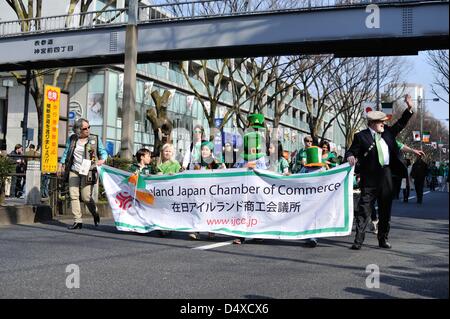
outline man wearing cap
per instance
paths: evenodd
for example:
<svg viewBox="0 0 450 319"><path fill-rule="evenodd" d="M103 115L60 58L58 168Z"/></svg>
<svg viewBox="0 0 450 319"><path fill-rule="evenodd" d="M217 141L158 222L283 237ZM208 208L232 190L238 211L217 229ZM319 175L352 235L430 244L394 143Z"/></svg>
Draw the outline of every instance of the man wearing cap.
<svg viewBox="0 0 450 319"><path fill-rule="evenodd" d="M401 158L400 150L396 142L395 138L399 133L407 124L413 113L412 108L411 96L406 95L404 100L407 106L407 108L397 122L390 127L384 124L389 118L382 112L376 111L372 111L367 114L368 124L368 128L360 132L355 135L351 146L345 155L345 157L351 166L355 165L358 161L359 166L361 193L356 216L356 233L354 243L351 248L355 250L360 250L365 237L365 233L373 208L373 202L378 201L379 211L378 237L379 247L388 249L392 247L388 240L388 236L390 228L391 209L393 196L393 192L392 173L402 177L407 175L407 169Z"/></svg>

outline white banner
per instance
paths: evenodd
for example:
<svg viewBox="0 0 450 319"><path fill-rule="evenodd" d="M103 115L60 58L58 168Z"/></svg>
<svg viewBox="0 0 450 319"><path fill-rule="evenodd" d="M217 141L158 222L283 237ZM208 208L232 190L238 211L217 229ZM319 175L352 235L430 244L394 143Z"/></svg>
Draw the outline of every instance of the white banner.
<svg viewBox="0 0 450 319"><path fill-rule="evenodd" d="M191 232L198 231L219 233L227 235L254 238L297 239L316 237L345 236L351 233L353 218L353 168L345 164L334 169L322 172L284 176L261 170L236 169L208 171L189 171L169 176L137 176L121 170L104 165L98 168L110 204L117 229L124 231L133 231L143 233L155 230L169 230Z"/></svg>

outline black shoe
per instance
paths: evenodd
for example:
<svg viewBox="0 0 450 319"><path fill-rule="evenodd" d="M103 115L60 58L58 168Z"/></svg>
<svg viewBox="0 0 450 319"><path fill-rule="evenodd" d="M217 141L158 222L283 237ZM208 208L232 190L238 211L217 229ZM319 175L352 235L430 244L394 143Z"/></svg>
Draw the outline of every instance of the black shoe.
<svg viewBox="0 0 450 319"><path fill-rule="evenodd" d="M391 249L392 247L390 243L386 240L380 240L379 242L379 246L380 248Z"/></svg>
<svg viewBox="0 0 450 319"><path fill-rule="evenodd" d="M71 226L67 228L71 230L76 229L82 229L82 223L78 223L76 222Z"/></svg>
<svg viewBox="0 0 450 319"><path fill-rule="evenodd" d="M360 250L362 246L361 244L354 243L351 247L352 250Z"/></svg>
<svg viewBox="0 0 450 319"><path fill-rule="evenodd" d="M94 216L93 214L94 220L94 225L97 226L98 226L98 225L100 222L100 217L98 213L97 212Z"/></svg>
<svg viewBox="0 0 450 319"><path fill-rule="evenodd" d="M317 246L318 242L316 239L308 239L306 243L306 246L310 248L315 248Z"/></svg>

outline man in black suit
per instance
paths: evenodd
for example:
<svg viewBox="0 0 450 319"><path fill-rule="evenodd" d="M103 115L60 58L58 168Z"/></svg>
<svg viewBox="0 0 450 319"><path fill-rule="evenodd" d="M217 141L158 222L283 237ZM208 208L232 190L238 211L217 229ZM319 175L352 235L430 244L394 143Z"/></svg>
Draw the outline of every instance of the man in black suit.
<svg viewBox="0 0 450 319"><path fill-rule="evenodd" d="M389 119L383 112L375 111L369 112L367 116L368 122L368 128L356 134L352 144L345 156L350 165L354 165L359 161L359 166L361 193L356 216L356 235L352 249L356 250L360 250L365 237L365 233L373 208L374 201L378 202L379 223L378 224L378 239L380 248L391 248L388 238L390 227L391 209L393 197L393 187L392 174L403 177L407 177L407 169L401 157L400 151L395 138L398 134L406 125L413 114L412 109L411 97L407 94L404 100L407 105L406 109L399 120L395 124L390 127L384 124Z"/></svg>

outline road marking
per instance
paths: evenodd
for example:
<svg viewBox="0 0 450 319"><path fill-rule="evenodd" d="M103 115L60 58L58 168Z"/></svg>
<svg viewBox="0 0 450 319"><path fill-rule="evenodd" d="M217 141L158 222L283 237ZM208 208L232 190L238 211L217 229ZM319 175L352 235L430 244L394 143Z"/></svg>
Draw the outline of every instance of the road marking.
<svg viewBox="0 0 450 319"><path fill-rule="evenodd" d="M225 242L218 243L202 246L192 248L192 249L201 250L206 250L221 247L229 245L233 243L233 241L229 241ZM427 191L422 194L425 195L431 192L432 191ZM411 196L413 197L409 197L409 199L415 198L417 196ZM246 239L247 241L251 239ZM378 206L375 208L378 209Z"/></svg>
<svg viewBox="0 0 450 319"><path fill-rule="evenodd" d="M432 191L426 191L428 192L424 192L423 195L425 195L431 192ZM409 197L408 199L412 199L417 197L415 196L411 196L413 197Z"/></svg>
<svg viewBox="0 0 450 319"><path fill-rule="evenodd" d="M225 242L218 243L202 246L201 246L193 248L191 249L204 250L211 249L224 246L229 245L233 243L233 241L229 241Z"/></svg>

